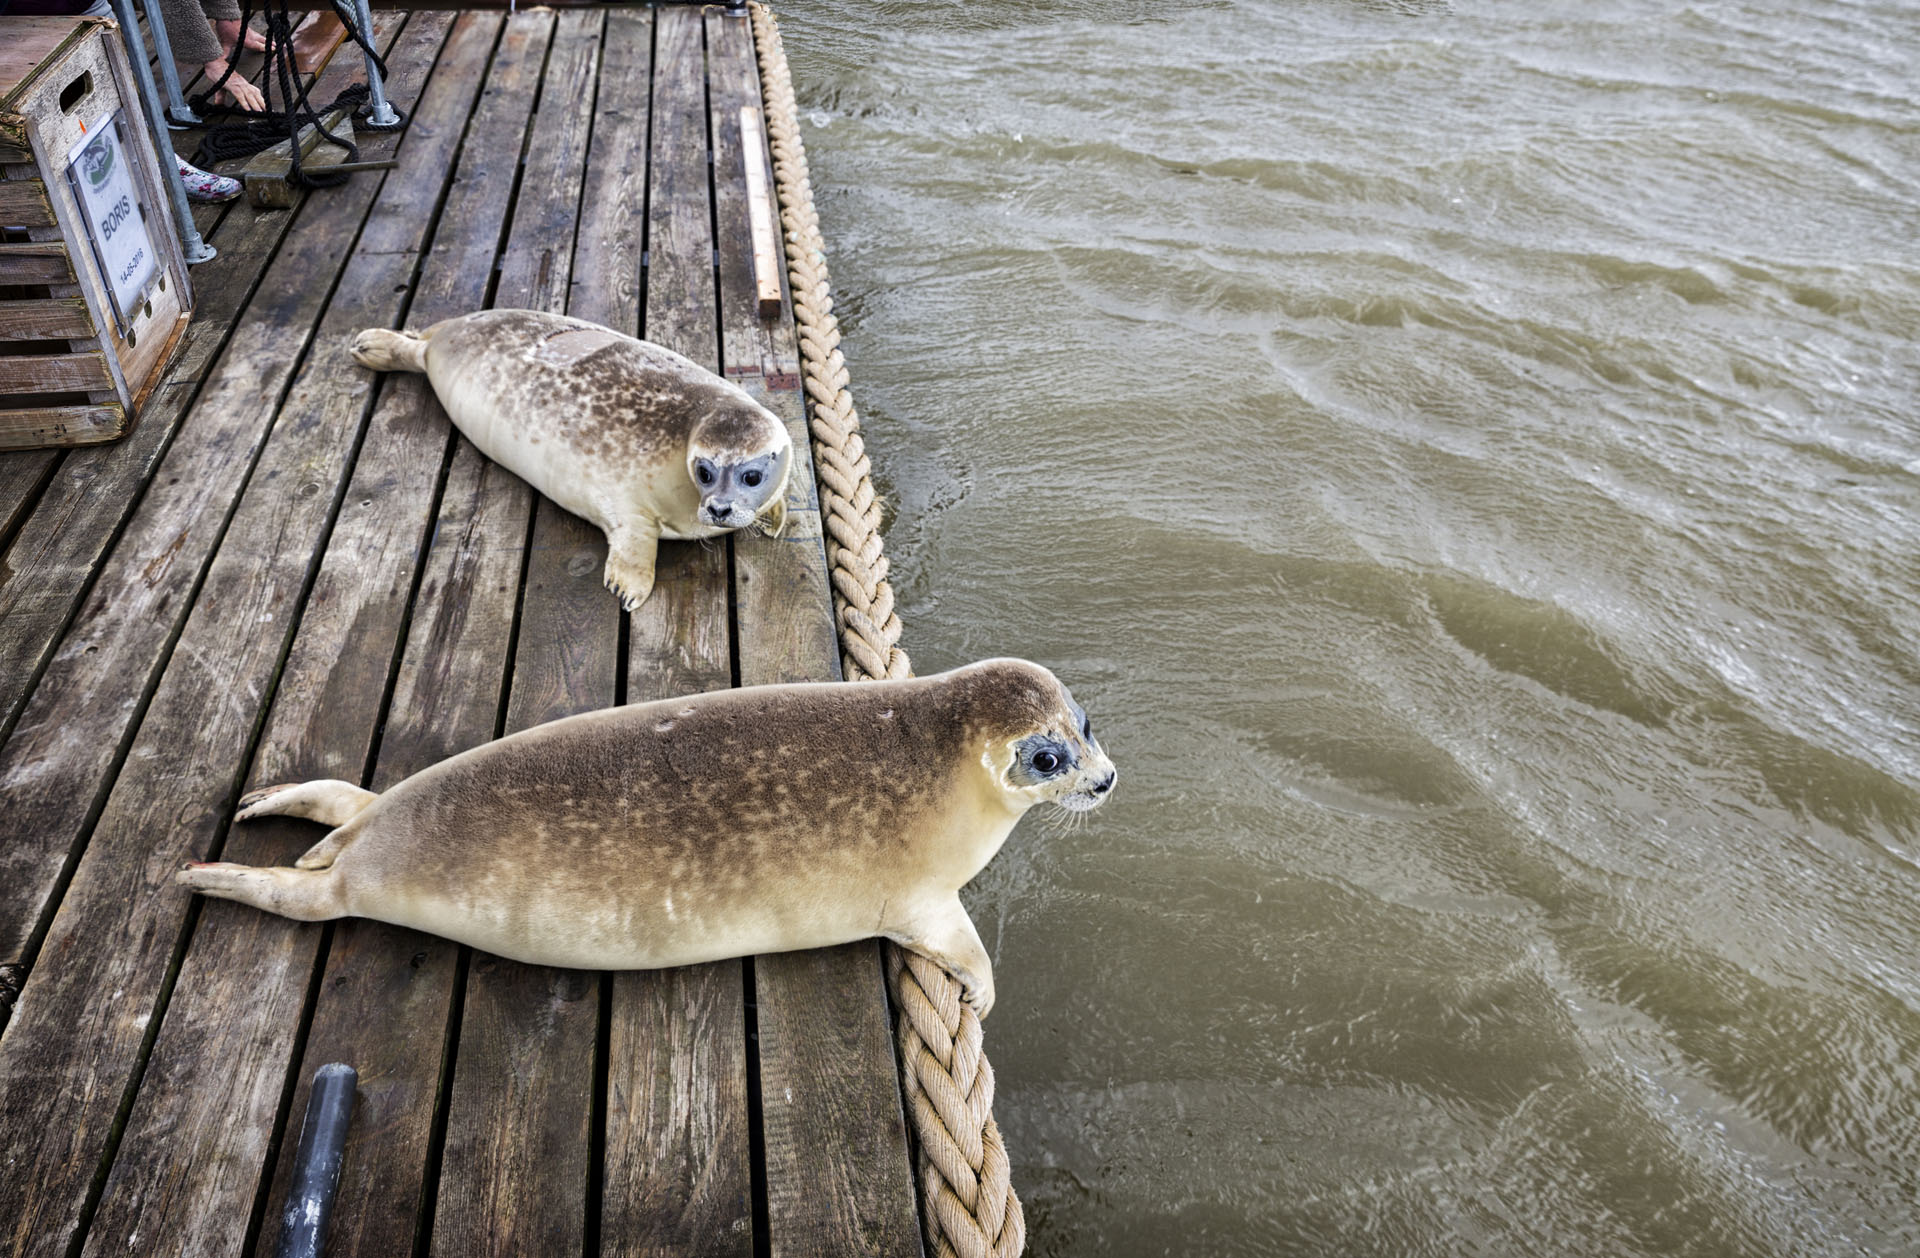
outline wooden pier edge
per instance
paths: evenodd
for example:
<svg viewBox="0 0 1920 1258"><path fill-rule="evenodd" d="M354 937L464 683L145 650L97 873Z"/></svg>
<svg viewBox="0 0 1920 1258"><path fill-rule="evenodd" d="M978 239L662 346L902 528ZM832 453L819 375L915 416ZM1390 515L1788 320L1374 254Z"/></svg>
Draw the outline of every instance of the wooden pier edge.
<svg viewBox="0 0 1920 1258"><path fill-rule="evenodd" d="M776 20L768 4L755 0L750 3L770 152L779 200L794 319L799 331L821 518L829 523L830 577L842 673L850 681L911 675L881 539L881 513L839 343L824 241L813 199L793 86ZM930 961L889 943L881 946L895 1008L901 1089L916 1142L916 1167L926 1248L940 1258L1017 1258L1025 1244L1024 1212L1011 1183L1010 1160L992 1110L995 1085L978 1015L962 998L960 982Z"/></svg>

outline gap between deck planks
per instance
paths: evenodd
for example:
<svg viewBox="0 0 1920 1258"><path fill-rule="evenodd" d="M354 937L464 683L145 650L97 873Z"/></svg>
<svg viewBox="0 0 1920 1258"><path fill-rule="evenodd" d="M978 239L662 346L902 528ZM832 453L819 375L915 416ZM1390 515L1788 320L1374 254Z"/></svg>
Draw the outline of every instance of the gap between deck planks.
<svg viewBox="0 0 1920 1258"><path fill-rule="evenodd" d="M749 25L695 8L414 16L392 61L415 89L438 53L417 118L356 239L329 216L302 220L253 304L289 312L266 326L313 340L280 406L235 422L226 443L258 456L201 584L176 575L155 611L171 611L179 640L166 658L168 634L117 645L114 661L165 660L144 716L118 717L133 744L55 782L106 797L90 836L88 808L51 808L61 857L82 852L21 1004L19 1023L0 1038L8 1149L32 1169L0 1189L10 1252L61 1252L97 1199L84 1251L268 1252L312 1068L347 1059L362 1071L333 1252L916 1253L920 1244L877 946L613 976L525 967L373 922L302 926L223 902L182 905L166 877L184 855L283 864L318 832L283 820L228 829L237 785L340 775L378 787L502 732L587 708L714 687L838 674L819 515L803 459L781 540L741 537L729 548L668 543L657 588L629 622L599 585L605 543L456 437L417 376L381 383L346 364L345 336L377 322L420 325L490 303L567 310L643 333L732 375L783 416L806 443L790 316L755 315L737 106L759 103ZM155 564L165 579L174 562L145 500L108 558L87 610L105 621ZM227 347L182 431L215 413L264 354ZM55 710L88 712L65 641L48 670ZM352 249L330 259L339 288L316 306L298 266L317 263L320 237ZM107 953L91 929L116 920L139 945ZM14 1149L15 1118L62 1131ZM62 750L0 764L37 777ZM191 774L175 774L179 749L207 755ZM83 1029L63 1055L61 1020Z"/></svg>

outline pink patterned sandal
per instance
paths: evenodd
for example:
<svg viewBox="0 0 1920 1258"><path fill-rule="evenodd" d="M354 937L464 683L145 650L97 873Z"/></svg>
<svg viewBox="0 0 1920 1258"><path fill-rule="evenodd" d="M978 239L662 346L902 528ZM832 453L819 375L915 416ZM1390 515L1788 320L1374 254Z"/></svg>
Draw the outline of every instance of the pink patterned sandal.
<svg viewBox="0 0 1920 1258"><path fill-rule="evenodd" d="M236 198L242 193L242 186L239 180L201 170L176 155L179 171L189 200L205 202L225 202Z"/></svg>

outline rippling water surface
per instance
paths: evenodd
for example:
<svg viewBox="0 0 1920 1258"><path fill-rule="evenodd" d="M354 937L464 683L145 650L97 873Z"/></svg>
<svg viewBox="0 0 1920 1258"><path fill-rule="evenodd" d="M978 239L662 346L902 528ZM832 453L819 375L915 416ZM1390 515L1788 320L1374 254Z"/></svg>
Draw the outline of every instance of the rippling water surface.
<svg viewBox="0 0 1920 1258"><path fill-rule="evenodd" d="M1124 777L1114 802L1065 834L1029 821L967 896L997 964L1001 999L987 1032L1034 1254L1891 1255L1920 1254L1920 127L1920 9L1902 1L1708 3L841 3L789 5L785 21L861 404L896 516L888 538L917 669L1019 653L1056 667L1090 709Z"/></svg>

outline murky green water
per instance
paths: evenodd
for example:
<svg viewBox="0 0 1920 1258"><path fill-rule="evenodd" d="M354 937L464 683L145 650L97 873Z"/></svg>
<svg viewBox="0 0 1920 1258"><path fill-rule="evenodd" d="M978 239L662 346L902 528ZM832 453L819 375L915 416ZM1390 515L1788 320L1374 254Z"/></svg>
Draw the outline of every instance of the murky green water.
<svg viewBox="0 0 1920 1258"><path fill-rule="evenodd" d="M1089 706L1123 774L1116 800L1068 834L1025 825L968 898L997 962L1001 1001L986 1029L1035 1254L1913 1255L1920 1252L1920 703L1920 12L1911 2L1577 3L864 4L783 5L859 397L897 518L888 537L918 669L1011 652L1052 664Z"/></svg>

